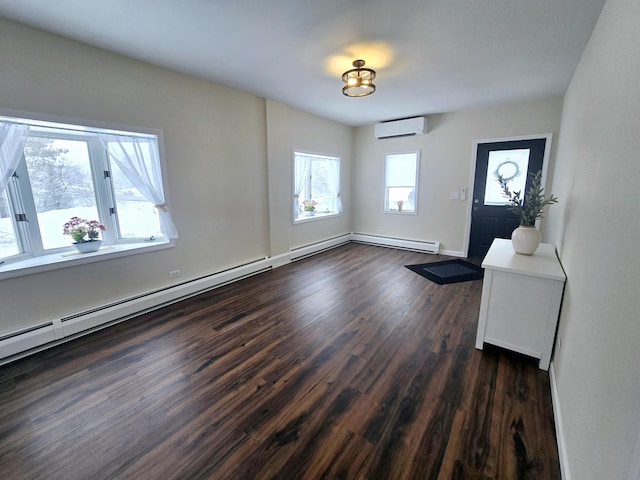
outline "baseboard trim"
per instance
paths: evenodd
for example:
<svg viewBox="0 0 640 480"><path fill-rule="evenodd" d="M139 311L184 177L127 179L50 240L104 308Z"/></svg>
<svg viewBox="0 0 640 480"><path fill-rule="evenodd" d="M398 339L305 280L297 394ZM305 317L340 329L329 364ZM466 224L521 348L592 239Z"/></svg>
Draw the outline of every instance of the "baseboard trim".
<svg viewBox="0 0 640 480"><path fill-rule="evenodd" d="M47 343L55 342L58 338L60 330L59 325L56 327L52 321L45 324L19 331L8 335L4 335L0 342L0 357L11 357L33 349ZM0 359L0 365L4 362Z"/></svg>
<svg viewBox="0 0 640 480"><path fill-rule="evenodd" d="M59 319L55 319L40 326L6 335L0 341L0 365L7 363L112 325L142 314L228 284L272 269L271 259L265 258L229 269L161 289L140 294L133 297Z"/></svg>
<svg viewBox="0 0 640 480"><path fill-rule="evenodd" d="M439 254L449 256L455 257L466 258L466 256L463 251L444 250L440 250Z"/></svg>
<svg viewBox="0 0 640 480"><path fill-rule="evenodd" d="M438 254L440 249L440 242L412 240L357 233L353 233L351 239L353 242L386 247L427 253Z"/></svg>
<svg viewBox="0 0 640 480"><path fill-rule="evenodd" d="M291 260L289 252L275 256L269 258L271 265L273 268L277 268L288 264L291 263Z"/></svg>
<svg viewBox="0 0 640 480"><path fill-rule="evenodd" d="M0 366L35 353L132 318L142 314L242 279L254 275L261 273L351 242L371 244L378 246L438 254L440 242L427 242L348 233L307 245L295 248L286 253L254 261L219 272L139 295L62 318L57 318L32 327L11 333L0 337ZM440 252L457 257L456 252Z"/></svg>
<svg viewBox="0 0 640 480"><path fill-rule="evenodd" d="M570 471L566 447L566 441L564 433L562 418L559 400L554 362L552 361L550 365L549 372L551 392L553 411L559 457L561 476L563 480L571 480L571 476Z"/></svg>
<svg viewBox="0 0 640 480"><path fill-rule="evenodd" d="M352 234L346 234L327 239L321 241L290 249L289 256L290 261L298 260L346 244L352 241Z"/></svg>

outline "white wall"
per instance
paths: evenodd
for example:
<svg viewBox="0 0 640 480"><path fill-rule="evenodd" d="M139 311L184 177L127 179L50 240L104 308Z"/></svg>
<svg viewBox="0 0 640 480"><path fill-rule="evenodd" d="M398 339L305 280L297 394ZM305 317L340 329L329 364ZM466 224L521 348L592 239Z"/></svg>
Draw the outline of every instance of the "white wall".
<svg viewBox="0 0 640 480"><path fill-rule="evenodd" d="M459 191L465 186L471 192L472 186L471 166L474 153L472 148L474 140L549 133L554 134L551 156L551 165L554 159L555 141L560 124L562 97L551 97L538 100L442 114L428 115L428 131L427 135L376 140L372 126L357 127L355 144L354 207L353 232L415 240L439 241L445 253L463 255L468 220L467 216L470 200L450 200L450 192ZM420 179L418 189L418 214L414 216L382 213L384 178L384 153L421 149Z"/></svg>
<svg viewBox="0 0 640 480"><path fill-rule="evenodd" d="M269 206L271 226L271 251L273 256L287 253L290 248L302 246L351 232L351 203L352 139L352 128L293 109L279 102L267 100L269 195ZM343 213L338 216L293 224L293 150L337 156L341 158L341 197L344 207Z"/></svg>
<svg viewBox="0 0 640 480"><path fill-rule="evenodd" d="M310 243L326 237L328 230L348 231L349 213L329 222L313 222L298 229L291 226L291 209L279 218L291 192L291 151L293 147L337 153L345 158L343 173L346 184L343 195L350 199L351 128L288 109L285 116L292 122L279 124L282 107L269 109L275 126L269 134L270 159L267 163L267 107L263 99L107 52L0 19L0 107L75 118L160 129L164 134L168 182L168 198L180 236L174 248L0 281L0 335L8 333L190 279L213 273L272 255L270 241L279 253L299 244ZM168 271L181 269L181 278L169 280ZM270 217L277 231L271 239Z"/></svg>
<svg viewBox="0 0 640 480"><path fill-rule="evenodd" d="M637 249L640 238L640 203L637 192L640 181L640 13L640 3L636 0L608 0L565 96L553 191L561 201L550 210L549 226L558 244L560 257L568 278L565 291L558 334L562 344L557 343L554 364L567 459L573 480L631 479L629 470L640 425L640 262Z"/></svg>

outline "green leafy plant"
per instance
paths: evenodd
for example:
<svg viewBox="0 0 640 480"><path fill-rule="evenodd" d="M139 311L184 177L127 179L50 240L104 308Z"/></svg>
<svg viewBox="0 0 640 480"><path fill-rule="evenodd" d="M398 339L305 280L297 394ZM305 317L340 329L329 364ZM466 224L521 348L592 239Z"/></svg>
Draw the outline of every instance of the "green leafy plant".
<svg viewBox="0 0 640 480"><path fill-rule="evenodd" d="M543 218L543 210L545 206L557 203L558 199L552 194L547 197L544 194L544 190L541 185L541 170L536 173L530 173L530 187L523 199L521 191L511 192L506 182L501 175L497 179L501 186L503 191L503 195L509 200L508 206L508 210L517 215L521 226L535 226L536 218Z"/></svg>
<svg viewBox="0 0 640 480"><path fill-rule="evenodd" d="M88 220L77 217L73 217L63 225L63 235L70 235L76 243L81 243L94 241L98 240L99 233L106 230L105 226L101 224L96 220Z"/></svg>
<svg viewBox="0 0 640 480"><path fill-rule="evenodd" d="M315 211L316 207L318 202L317 202L314 200L304 200L303 203L303 209L306 211Z"/></svg>

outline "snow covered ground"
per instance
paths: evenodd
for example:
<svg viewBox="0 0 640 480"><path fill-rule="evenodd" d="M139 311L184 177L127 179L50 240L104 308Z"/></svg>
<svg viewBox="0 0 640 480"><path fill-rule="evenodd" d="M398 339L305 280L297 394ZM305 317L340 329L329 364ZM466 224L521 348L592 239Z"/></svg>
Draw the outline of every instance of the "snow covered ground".
<svg viewBox="0 0 640 480"><path fill-rule="evenodd" d="M118 206L118 213L122 238L147 238L153 235L157 238L161 238L158 216L153 210L153 206L149 202L131 201L119 201ZM63 226L71 217L76 216L90 220L98 219L97 210L94 205L93 207L77 207L66 209L48 211L38 215L38 222L43 239L44 249L51 249L71 246L73 241L70 236L63 235ZM11 218L0 218L0 258L17 254L18 252Z"/></svg>

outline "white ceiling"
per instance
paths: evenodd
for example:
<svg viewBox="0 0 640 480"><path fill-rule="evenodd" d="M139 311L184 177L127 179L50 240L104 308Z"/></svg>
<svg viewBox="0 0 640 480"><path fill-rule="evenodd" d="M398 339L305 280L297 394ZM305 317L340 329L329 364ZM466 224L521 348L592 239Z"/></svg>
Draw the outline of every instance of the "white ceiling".
<svg viewBox="0 0 640 480"><path fill-rule="evenodd" d="M385 120L535 98L564 93L606 0L173 0L0 0L0 16L64 36L78 41L232 87L352 126ZM349 98L342 95L341 73L360 57L377 72L377 92L367 97Z"/></svg>

